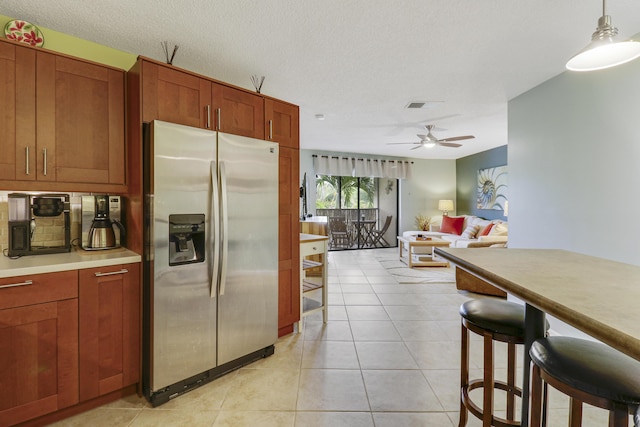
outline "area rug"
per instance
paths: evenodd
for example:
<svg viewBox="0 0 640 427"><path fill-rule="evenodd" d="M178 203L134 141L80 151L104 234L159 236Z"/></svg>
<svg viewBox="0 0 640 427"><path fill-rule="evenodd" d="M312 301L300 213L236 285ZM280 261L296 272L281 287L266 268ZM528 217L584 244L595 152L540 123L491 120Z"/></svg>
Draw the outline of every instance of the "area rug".
<svg viewBox="0 0 640 427"><path fill-rule="evenodd" d="M399 260L398 252L398 248L386 248L384 249L376 249L372 251L377 261L401 284L430 283L455 283L455 276L453 267L419 267L409 268L406 264Z"/></svg>

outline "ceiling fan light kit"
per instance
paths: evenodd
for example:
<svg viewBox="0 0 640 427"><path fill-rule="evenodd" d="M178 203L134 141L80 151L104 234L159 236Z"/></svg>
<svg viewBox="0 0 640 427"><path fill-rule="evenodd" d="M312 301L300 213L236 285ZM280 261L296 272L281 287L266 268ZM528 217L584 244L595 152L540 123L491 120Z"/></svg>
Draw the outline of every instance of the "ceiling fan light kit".
<svg viewBox="0 0 640 427"><path fill-rule="evenodd" d="M598 26L596 30L592 35L592 39L591 43L568 61L566 65L567 69L573 71L592 71L604 69L620 65L640 57L640 42L629 39L621 39L618 35L618 29L612 26L610 16L606 14L606 0L603 0L603 14L598 20Z"/></svg>

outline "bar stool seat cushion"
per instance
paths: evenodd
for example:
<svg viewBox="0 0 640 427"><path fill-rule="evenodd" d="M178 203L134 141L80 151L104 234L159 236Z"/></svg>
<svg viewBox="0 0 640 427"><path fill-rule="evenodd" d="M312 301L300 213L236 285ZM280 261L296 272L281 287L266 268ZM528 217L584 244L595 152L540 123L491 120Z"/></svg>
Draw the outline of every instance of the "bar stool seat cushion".
<svg viewBox="0 0 640 427"><path fill-rule="evenodd" d="M530 353L532 361L559 381L584 392L611 400L632 405L640 404L640 363L632 358L601 343L572 337L556 336L536 340L531 347Z"/></svg>
<svg viewBox="0 0 640 427"><path fill-rule="evenodd" d="M481 328L493 333L519 337L524 337L525 320L524 319L525 313L524 306L519 304L499 299L487 298L482 298L468 301L461 305L459 311L461 316L465 319Z"/></svg>

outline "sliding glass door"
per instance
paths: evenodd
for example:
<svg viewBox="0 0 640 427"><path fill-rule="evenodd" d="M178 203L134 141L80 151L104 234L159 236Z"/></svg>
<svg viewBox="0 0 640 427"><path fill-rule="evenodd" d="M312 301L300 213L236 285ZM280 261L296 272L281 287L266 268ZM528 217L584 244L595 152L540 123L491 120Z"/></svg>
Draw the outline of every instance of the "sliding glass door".
<svg viewBox="0 0 640 427"><path fill-rule="evenodd" d="M372 177L362 177L317 175L316 180L316 215L343 219L346 228L349 234L348 245L332 245L331 249L355 249L376 247L375 242L375 232L385 221L387 212L385 208L385 216L381 218L379 209L380 183L388 181ZM397 217L397 202L393 216Z"/></svg>

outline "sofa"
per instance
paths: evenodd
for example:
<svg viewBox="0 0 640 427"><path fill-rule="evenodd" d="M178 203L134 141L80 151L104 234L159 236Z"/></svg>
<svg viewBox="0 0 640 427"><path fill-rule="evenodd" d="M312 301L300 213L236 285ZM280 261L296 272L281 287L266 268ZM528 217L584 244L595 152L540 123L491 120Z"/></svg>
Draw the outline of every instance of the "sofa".
<svg viewBox="0 0 640 427"><path fill-rule="evenodd" d="M444 240L450 242L450 247L461 248L486 247L493 246L506 246L508 238L508 223L500 220L488 220L472 215L463 215L454 217L444 216L441 225L432 225L429 231L407 231L403 232L403 237L407 237L421 235L429 237L436 237ZM423 248L429 250L430 253L430 248Z"/></svg>
<svg viewBox="0 0 640 427"><path fill-rule="evenodd" d="M506 247L508 236L508 223L500 220L488 220L469 215L454 217L443 217L443 223L436 226L431 226L429 231L407 231L403 233L404 237L421 235L439 238L450 242L450 247L463 248ZM459 268L456 268L456 286L459 290L506 298L506 293L490 284ZM416 247L414 252L418 258L423 254L431 254L431 247Z"/></svg>

